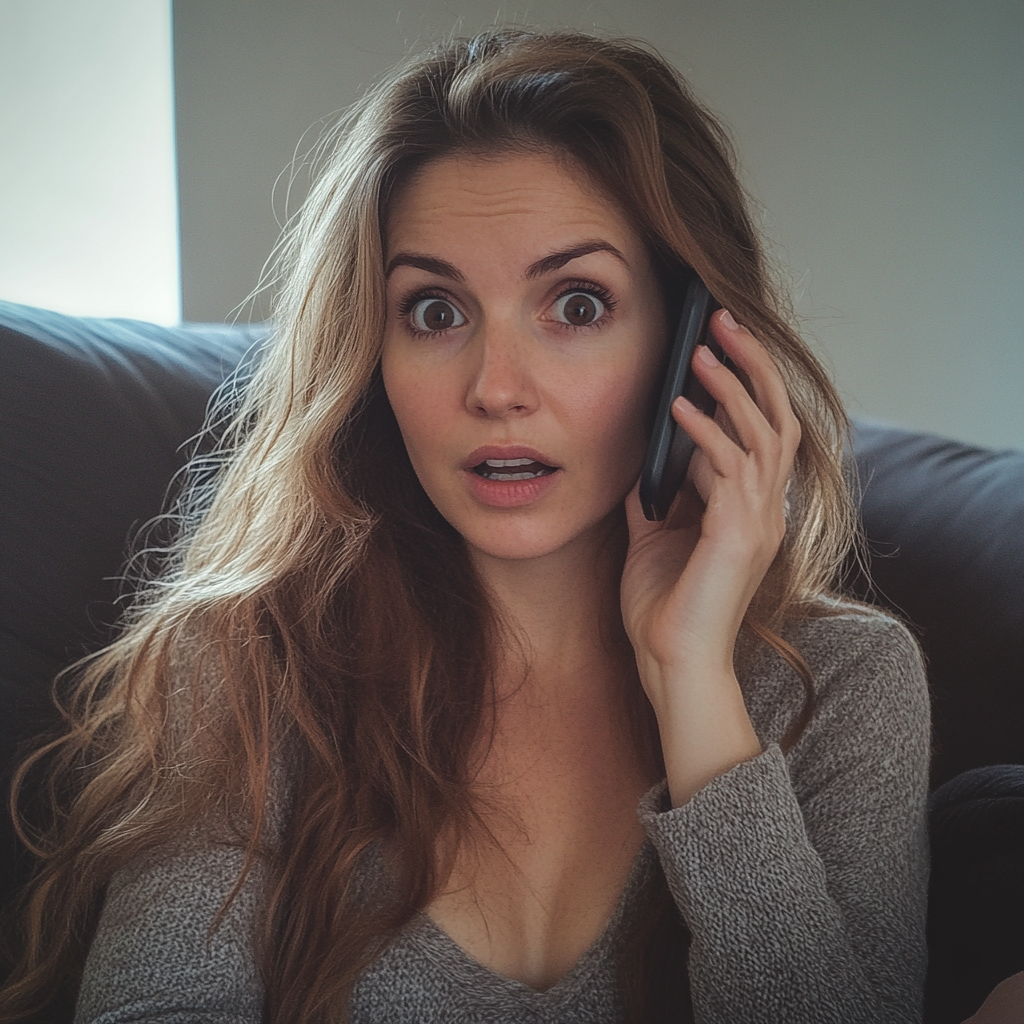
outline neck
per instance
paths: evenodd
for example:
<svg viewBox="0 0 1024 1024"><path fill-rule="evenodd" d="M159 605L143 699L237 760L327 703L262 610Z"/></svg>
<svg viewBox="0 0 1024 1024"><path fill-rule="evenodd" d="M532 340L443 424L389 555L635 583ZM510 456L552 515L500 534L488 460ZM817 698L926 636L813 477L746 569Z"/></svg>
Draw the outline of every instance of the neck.
<svg viewBox="0 0 1024 1024"><path fill-rule="evenodd" d="M628 540L624 518L611 517L585 536L544 558L515 560L495 559L473 552L471 557L510 636L496 667L494 717L484 724L471 760L475 788L492 837L514 846L522 834L566 833L566 799L587 818L608 823L605 814L620 815L612 832L625 820L635 826L634 808L641 793L662 775L660 754L631 648L620 618L620 582Z"/></svg>
<svg viewBox="0 0 1024 1024"><path fill-rule="evenodd" d="M589 692L614 678L621 682L624 661L632 664L632 656L622 628L619 593L622 567L628 540L623 519L614 515L556 552L534 559L498 559L474 551L471 558L516 642L499 665L497 683L499 697L511 690L528 690L532 700L579 699L579 687Z"/></svg>
<svg viewBox="0 0 1024 1024"><path fill-rule="evenodd" d="M600 803L621 799L631 821L638 796L661 776L660 755L637 672L634 654L621 622L620 581L628 539L624 520L610 519L589 535L544 558L516 560L491 559L473 552L474 563L511 636L511 643L500 653L495 679L495 718L485 724L478 738L480 745L474 756L476 788L491 800L512 800L513 814L543 802L540 794L574 794L575 803L593 809L580 794L589 793Z"/></svg>

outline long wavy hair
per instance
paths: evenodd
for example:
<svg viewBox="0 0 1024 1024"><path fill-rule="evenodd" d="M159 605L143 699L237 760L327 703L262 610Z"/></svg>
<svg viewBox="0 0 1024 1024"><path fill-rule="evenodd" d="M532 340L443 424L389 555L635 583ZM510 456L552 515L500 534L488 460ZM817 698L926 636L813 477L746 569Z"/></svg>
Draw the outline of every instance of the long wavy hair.
<svg viewBox="0 0 1024 1024"><path fill-rule="evenodd" d="M855 520L840 461L847 420L827 375L794 330L750 218L727 134L675 71L647 45L568 32L542 34L516 28L445 41L396 68L346 115L325 148L319 176L283 243L274 332L213 455L198 459L177 507L178 536L158 575L142 584L117 641L73 669L65 732L22 765L16 786L44 765L54 814L47 829L24 835L41 861L20 916L20 957L0 999L0 1020L21 1020L41 1009L54 988L76 986L106 884L124 865L208 822L246 852L237 888L258 863L267 892L260 941L269 1021L302 1024L344 1020L356 977L439 890L453 865L440 838L469 834L476 825L467 760L492 708L492 666L508 636L457 534L434 508L416 479L382 386L379 367L385 312L382 228L391 196L425 162L453 152L549 151L568 157L629 216L666 283L690 267L774 355L803 431L790 490L786 539L747 615L745 627L783 654L804 681L808 700L784 742L790 745L808 719L813 695L808 667L779 634L787 619L815 613L851 547ZM621 973L631 1020L678 1013L688 997L678 977L687 935L664 888L631 938ZM389 883L372 900L357 895L369 855L387 871ZM269 820L284 788L288 812Z"/></svg>

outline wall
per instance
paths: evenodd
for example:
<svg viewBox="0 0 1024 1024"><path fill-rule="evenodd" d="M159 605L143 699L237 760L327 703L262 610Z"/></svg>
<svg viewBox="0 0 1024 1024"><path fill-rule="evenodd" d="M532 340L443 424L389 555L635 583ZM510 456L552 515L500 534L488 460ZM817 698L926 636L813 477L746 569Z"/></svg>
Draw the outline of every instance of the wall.
<svg viewBox="0 0 1024 1024"><path fill-rule="evenodd" d="M322 119L350 102L409 46L453 30L469 32L503 18L612 31L653 39L735 132L747 184L760 203L763 226L792 286L805 333L832 366L852 410L984 444L1024 447L1024 266L1024 194L1020 181L1024 158L1024 5L1014 0L861 0L857 3L741 0L506 3L465 0L448 4L387 0L356 4L313 0L176 0L174 17L184 308L188 318L219 319L232 315L255 286L284 214L288 165L314 141ZM244 308L243 315L263 315L266 302Z"/></svg>
<svg viewBox="0 0 1024 1024"><path fill-rule="evenodd" d="M0 0L0 298L81 315L124 316L171 323L180 319L171 57L170 0Z"/></svg>

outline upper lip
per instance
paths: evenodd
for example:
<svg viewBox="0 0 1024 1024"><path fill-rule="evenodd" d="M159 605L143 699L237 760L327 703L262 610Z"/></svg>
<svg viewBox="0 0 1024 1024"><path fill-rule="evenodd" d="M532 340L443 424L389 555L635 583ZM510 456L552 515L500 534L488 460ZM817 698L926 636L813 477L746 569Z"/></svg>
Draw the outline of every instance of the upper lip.
<svg viewBox="0 0 1024 1024"><path fill-rule="evenodd" d="M487 459L512 459L527 458L531 460L553 468L560 468L552 459L535 449L521 445L485 445L474 450L463 462L462 469L470 470L479 465Z"/></svg>

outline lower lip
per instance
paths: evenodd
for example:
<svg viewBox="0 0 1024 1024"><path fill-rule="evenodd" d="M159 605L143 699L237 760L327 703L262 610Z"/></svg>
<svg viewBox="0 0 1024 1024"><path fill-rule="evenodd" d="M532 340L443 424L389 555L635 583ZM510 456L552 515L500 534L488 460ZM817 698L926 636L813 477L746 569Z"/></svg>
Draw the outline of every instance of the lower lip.
<svg viewBox="0 0 1024 1024"><path fill-rule="evenodd" d="M474 498L486 505L502 508L509 508L527 505L541 498L556 486L562 472L557 468L555 472L525 480L513 481L492 480L481 476L471 470L465 471L470 491Z"/></svg>

